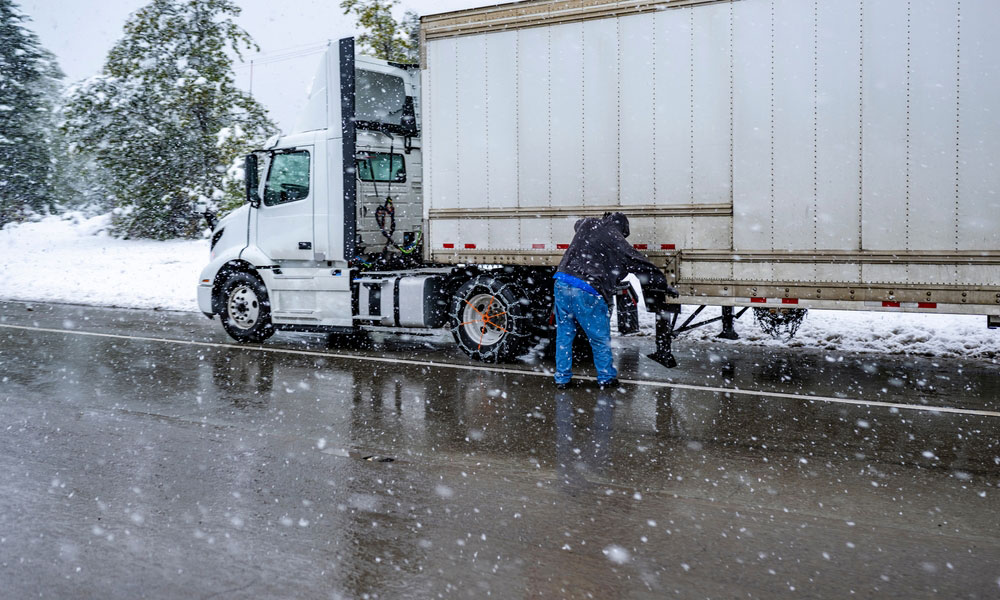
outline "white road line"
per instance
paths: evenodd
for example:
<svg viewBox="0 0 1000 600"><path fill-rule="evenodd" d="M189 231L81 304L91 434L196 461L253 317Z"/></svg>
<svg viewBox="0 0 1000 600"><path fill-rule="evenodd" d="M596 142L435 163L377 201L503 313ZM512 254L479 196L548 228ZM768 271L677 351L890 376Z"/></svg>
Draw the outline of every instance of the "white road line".
<svg viewBox="0 0 1000 600"><path fill-rule="evenodd" d="M0 328L151 342L204 347L259 351L273 353L382 363L403 364L433 368L500 373L551 378L551 373L536 371L488 366L466 365L397 358L392 358L258 346L206 342L91 332L72 330L0 324ZM1000 412L995 411L938 406L917 405L867 400L822 396L814 396L777 392L642 380L620 379L622 383L640 386L687 390L756 397L801 400L861 406L872 406L935 413L943 413L992 417L1000 417ZM583 376L578 378L594 382L595 377Z"/></svg>

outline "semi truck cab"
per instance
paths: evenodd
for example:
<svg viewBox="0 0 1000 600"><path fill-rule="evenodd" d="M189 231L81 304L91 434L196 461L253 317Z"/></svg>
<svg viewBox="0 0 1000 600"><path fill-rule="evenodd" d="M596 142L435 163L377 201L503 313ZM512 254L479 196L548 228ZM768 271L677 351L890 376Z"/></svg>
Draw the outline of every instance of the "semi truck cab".
<svg viewBox="0 0 1000 600"><path fill-rule="evenodd" d="M314 79L308 102L294 133L275 138L245 159L246 204L220 221L212 232L211 261L201 274L198 292L199 307L207 316L219 315L228 334L238 341L261 342L277 330L353 331L359 324L397 325L396 320L384 324L381 287L375 291L357 276L360 270L377 271L379 267L414 270L422 259L422 213L419 70L416 66L392 63L355 54L353 39L344 39L328 50ZM432 275L423 273L416 280L426 286ZM415 317L408 320L411 325L423 325ZM425 322L440 326L440 317ZM359 292L365 300L359 311Z"/></svg>

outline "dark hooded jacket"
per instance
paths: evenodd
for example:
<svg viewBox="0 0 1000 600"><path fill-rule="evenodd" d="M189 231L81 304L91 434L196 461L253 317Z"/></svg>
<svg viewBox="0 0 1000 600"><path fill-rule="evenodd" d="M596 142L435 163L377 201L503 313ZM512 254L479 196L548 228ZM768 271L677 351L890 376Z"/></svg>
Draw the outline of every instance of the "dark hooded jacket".
<svg viewBox="0 0 1000 600"><path fill-rule="evenodd" d="M644 292L655 291L676 295L675 291L670 287L663 273L644 256L634 249L626 240L630 232L628 219L622 212L615 212L600 218L585 218L578 220L574 226L576 233L557 270L585 281L601 294L609 304L621 280L630 273L635 274L639 279Z"/></svg>

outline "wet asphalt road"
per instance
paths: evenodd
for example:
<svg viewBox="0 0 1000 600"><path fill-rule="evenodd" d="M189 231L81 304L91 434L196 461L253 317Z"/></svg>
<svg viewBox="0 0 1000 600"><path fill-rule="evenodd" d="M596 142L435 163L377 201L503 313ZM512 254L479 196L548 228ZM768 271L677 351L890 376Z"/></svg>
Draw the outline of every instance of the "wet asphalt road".
<svg viewBox="0 0 1000 600"><path fill-rule="evenodd" d="M280 333L261 348L232 346L218 324L199 315L0 302L0 598L785 598L1000 598L1000 366L988 363L738 348L729 344L677 344L681 368L669 372L642 356L653 349L650 337L619 340L616 355L623 379L643 380L604 394L587 382L564 393L554 390L541 363L520 363L498 370L469 361L442 338L376 338L359 351L318 336Z"/></svg>

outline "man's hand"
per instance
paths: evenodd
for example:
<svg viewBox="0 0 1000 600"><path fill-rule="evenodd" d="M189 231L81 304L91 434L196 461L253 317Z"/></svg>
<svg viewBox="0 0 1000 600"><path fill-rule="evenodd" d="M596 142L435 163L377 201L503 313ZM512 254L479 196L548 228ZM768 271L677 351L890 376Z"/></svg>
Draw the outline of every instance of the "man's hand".
<svg viewBox="0 0 1000 600"><path fill-rule="evenodd" d="M669 310L676 306L666 303L666 297L669 296L675 298L679 296L676 291L671 288L668 290L644 290L644 297L647 311L655 314L665 310Z"/></svg>

